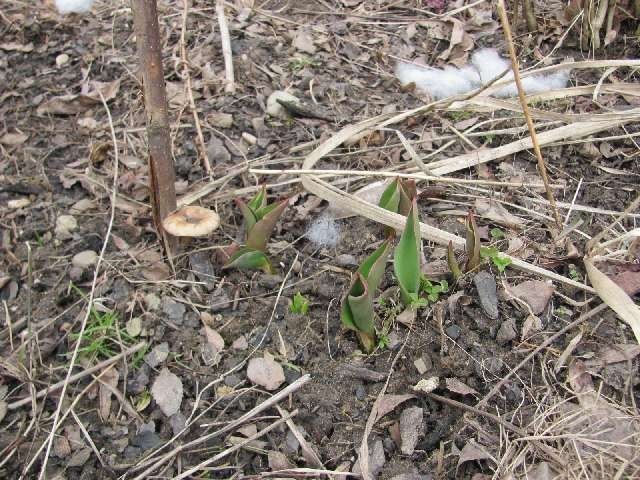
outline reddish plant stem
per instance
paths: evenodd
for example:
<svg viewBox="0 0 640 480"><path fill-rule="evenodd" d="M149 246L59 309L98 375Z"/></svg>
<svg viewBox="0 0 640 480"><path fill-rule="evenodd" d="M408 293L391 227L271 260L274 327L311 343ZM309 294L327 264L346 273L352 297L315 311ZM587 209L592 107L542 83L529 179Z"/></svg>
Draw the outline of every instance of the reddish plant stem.
<svg viewBox="0 0 640 480"><path fill-rule="evenodd" d="M131 0L138 53L142 73L149 149L149 183L154 223L169 257L176 251L177 239L163 231L162 220L176 208L175 173L171 152L170 133L162 58L162 49L159 30L156 0Z"/></svg>

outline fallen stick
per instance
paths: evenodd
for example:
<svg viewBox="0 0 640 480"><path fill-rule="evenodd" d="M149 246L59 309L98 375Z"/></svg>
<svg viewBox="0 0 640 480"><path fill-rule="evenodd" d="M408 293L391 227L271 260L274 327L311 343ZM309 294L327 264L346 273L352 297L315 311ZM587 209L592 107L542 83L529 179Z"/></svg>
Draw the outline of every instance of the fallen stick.
<svg viewBox="0 0 640 480"><path fill-rule="evenodd" d="M80 372L69 377L68 382L69 383L75 382L103 369L108 366L144 348L148 344L145 342L141 342L117 355L99 363L94 366ZM52 392L62 388L66 380L62 380L36 393L35 398L38 399L43 397ZM26 397L26 398L13 402L6 407L10 410L14 410L28 404L32 401L32 397Z"/></svg>

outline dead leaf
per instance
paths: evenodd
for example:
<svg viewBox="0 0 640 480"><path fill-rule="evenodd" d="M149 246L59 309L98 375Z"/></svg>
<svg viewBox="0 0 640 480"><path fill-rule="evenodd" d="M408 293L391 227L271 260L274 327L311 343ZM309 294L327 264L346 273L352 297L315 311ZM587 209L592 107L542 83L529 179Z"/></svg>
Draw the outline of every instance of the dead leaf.
<svg viewBox="0 0 640 480"><path fill-rule="evenodd" d="M454 393L457 393L461 395L477 395L478 393L477 391L456 378L451 377L445 379L445 383L448 390Z"/></svg>
<svg viewBox="0 0 640 480"><path fill-rule="evenodd" d="M28 135L21 132L15 133L7 133L0 138L0 143L4 145L11 146L15 146L23 144L28 138Z"/></svg>
<svg viewBox="0 0 640 480"><path fill-rule="evenodd" d="M27 44L23 44L16 42L8 42L0 44L0 49L6 51L14 51L24 53L28 53L34 50L34 45L31 41Z"/></svg>
<svg viewBox="0 0 640 480"><path fill-rule="evenodd" d="M623 290L627 295L632 296L637 295L640 291L640 271L627 270L611 277L611 280ZM632 264L635 265L637 268L637 264Z"/></svg>
<svg viewBox="0 0 640 480"><path fill-rule="evenodd" d="M113 389L117 387L119 373L116 368L110 368L100 376L99 401L99 408L98 412L101 419L105 422L108 420L111 409L111 400L113 393Z"/></svg>
<svg viewBox="0 0 640 480"><path fill-rule="evenodd" d="M83 86L83 93L57 96L45 101L39 105L36 111L38 116L55 115L73 115L82 113L101 102L100 94L101 92L106 102L114 99L117 95L120 87L120 80L118 79L112 82L105 82L91 81Z"/></svg>
<svg viewBox="0 0 640 480"><path fill-rule="evenodd" d="M284 373L282 366L270 357L265 357L261 358L252 358L249 362L247 369L247 376L252 383L259 385L270 391L275 390L280 387L285 380Z"/></svg>
<svg viewBox="0 0 640 480"><path fill-rule="evenodd" d="M543 281L529 280L512 287L507 287L508 292L515 297L520 299L527 303L531 309L534 315L539 315L544 311L550 300L555 290L552 284Z"/></svg>
<svg viewBox="0 0 640 480"><path fill-rule="evenodd" d="M542 322L538 316L529 314L523 323L521 335L521 339L523 340L528 337L530 333L535 333L541 330L543 326Z"/></svg>
<svg viewBox="0 0 640 480"><path fill-rule="evenodd" d="M314 43L313 38L308 30L303 27L299 28L295 37L293 41L293 46L296 50L312 55L316 53L317 49Z"/></svg>
<svg viewBox="0 0 640 480"><path fill-rule="evenodd" d="M474 44L472 37L464 30L464 24L459 20L452 17L446 18L452 25L451 35L449 39L449 47L437 57L442 60L447 60L451 63L459 67L461 67L468 63L468 52L473 48Z"/></svg>
<svg viewBox="0 0 640 480"><path fill-rule="evenodd" d="M386 394L381 397L380 401L377 406L377 410L376 421L383 417L387 414L394 410L397 406L406 401L413 398L417 398L413 395L409 394L398 395Z"/></svg>
<svg viewBox="0 0 640 480"><path fill-rule="evenodd" d="M488 219L498 224L511 228L516 229L524 226L526 222L522 219L508 212L504 206L496 201L482 198L483 199L476 199L475 204L476 213L480 216Z"/></svg>
<svg viewBox="0 0 640 480"><path fill-rule="evenodd" d="M165 415L169 417L177 413L180 408L183 396L183 387L181 379L164 367L156 379L152 387L151 391L153 398Z"/></svg>
<svg viewBox="0 0 640 480"><path fill-rule="evenodd" d="M457 464L457 469L462 464L469 461L474 461L492 459L492 457L487 450L485 446L481 445L472 439L465 444L462 450Z"/></svg>

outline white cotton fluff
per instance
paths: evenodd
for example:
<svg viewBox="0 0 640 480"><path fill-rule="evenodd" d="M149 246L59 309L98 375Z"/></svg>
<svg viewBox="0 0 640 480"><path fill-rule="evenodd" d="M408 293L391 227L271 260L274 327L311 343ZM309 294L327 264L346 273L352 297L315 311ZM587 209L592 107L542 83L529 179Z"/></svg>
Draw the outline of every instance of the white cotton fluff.
<svg viewBox="0 0 640 480"><path fill-rule="evenodd" d="M56 6L60 14L77 13L84 13L89 12L95 0L55 0Z"/></svg>
<svg viewBox="0 0 640 480"><path fill-rule="evenodd" d="M425 92L437 100L451 96L470 92L492 81L506 70L511 70L500 81L513 79L513 73L510 68L510 62L506 59L502 58L495 49L482 49L472 54L471 63L461 68L448 66L443 69L424 67L415 64L405 63L399 63L396 68L396 75L402 84L414 82L417 88ZM548 75L538 75L526 77L521 80L526 94L535 94L565 87L568 80L568 70ZM517 95L517 89L514 82L511 82L491 94L497 97L511 97Z"/></svg>
<svg viewBox="0 0 640 480"><path fill-rule="evenodd" d="M336 246L340 238L340 228L334 218L326 214L323 214L312 222L309 226L306 233L306 238L318 248L332 248Z"/></svg>
<svg viewBox="0 0 640 480"><path fill-rule="evenodd" d="M461 69L449 66L441 69L420 66L416 64L406 63L399 63L396 68L395 73L402 84L415 83L417 88L428 93L436 100L468 92L476 88L480 85L479 77L477 71L472 67L465 67Z"/></svg>

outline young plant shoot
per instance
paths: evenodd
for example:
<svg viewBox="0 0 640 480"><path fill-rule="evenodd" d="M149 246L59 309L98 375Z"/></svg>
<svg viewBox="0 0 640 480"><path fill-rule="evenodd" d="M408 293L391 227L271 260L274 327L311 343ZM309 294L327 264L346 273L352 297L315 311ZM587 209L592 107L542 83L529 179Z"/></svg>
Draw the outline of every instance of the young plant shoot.
<svg viewBox="0 0 640 480"><path fill-rule="evenodd" d="M394 253L394 270L400 289L401 299L405 306L423 306L426 302L419 298L421 286L420 256L421 248L421 240L419 228L417 203L415 197L412 201L404 230Z"/></svg>
<svg viewBox="0 0 640 480"><path fill-rule="evenodd" d="M447 262L455 280L458 280L463 274L476 269L480 264L482 260L490 260L497 269L502 273L511 262L510 258L501 256L496 247L485 247L481 246L479 233L476 221L472 211L469 211L465 222L466 230L466 238L465 251L467 260L464 266L464 272L461 268L455 256L452 243L449 243L447 251ZM503 237L503 232L497 228L491 231L498 230ZM492 233L492 237L497 237Z"/></svg>
<svg viewBox="0 0 640 480"><path fill-rule="evenodd" d="M466 234L465 253L467 258L463 271L456 258L452 242L449 242L447 253L447 262L456 282L463 274L473 270L480 265L480 250L481 246L480 241L480 236L473 212L470 209L465 220Z"/></svg>
<svg viewBox="0 0 640 480"><path fill-rule="evenodd" d="M416 197L417 193L415 181L410 179L404 179L397 177L385 190L382 195L379 202L379 206L392 212L407 216L411 207L411 199Z"/></svg>
<svg viewBox="0 0 640 480"><path fill-rule="evenodd" d="M268 273L272 273L273 269L266 253L266 249L268 241L278 220L288 205L288 198L275 203L267 204L266 186L263 186L247 204L240 199L235 200L244 218L244 225L246 233L245 245L236 251L230 258L225 268L235 267L242 269L260 269Z"/></svg>
<svg viewBox="0 0 640 480"><path fill-rule="evenodd" d="M341 316L342 323L346 328L355 332L364 351L369 354L375 349L377 342L375 323L375 315L373 302L375 293L382 279L384 273L386 261L391 248L391 240L387 240L363 262L354 275L349 291L343 301Z"/></svg>

